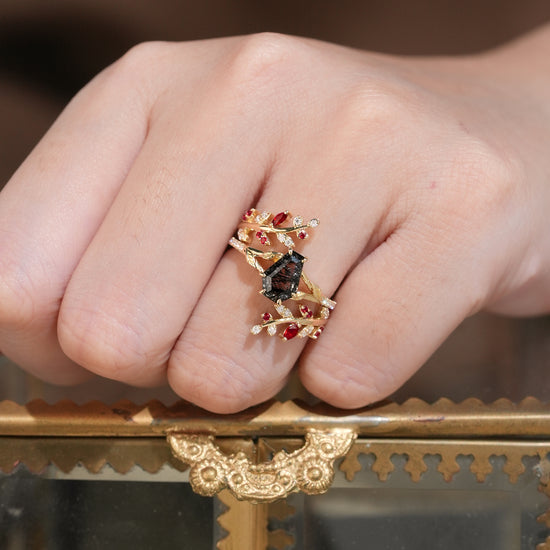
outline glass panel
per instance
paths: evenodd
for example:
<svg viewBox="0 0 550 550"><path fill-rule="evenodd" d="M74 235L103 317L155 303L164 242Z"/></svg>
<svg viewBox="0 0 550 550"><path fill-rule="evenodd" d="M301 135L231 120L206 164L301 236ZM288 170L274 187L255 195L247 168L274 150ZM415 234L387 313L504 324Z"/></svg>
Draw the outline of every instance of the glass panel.
<svg viewBox="0 0 550 550"><path fill-rule="evenodd" d="M447 550L489 550L518 550L520 537L520 519L518 498L514 493L482 491L472 492L464 491L408 490L390 489L356 490L334 489L328 498L312 498L305 501L304 517L305 549L330 550L345 549L367 542L375 549L425 550L429 548L441 548Z"/></svg>
<svg viewBox="0 0 550 550"><path fill-rule="evenodd" d="M351 548L367 548L374 550L418 550L433 549L456 550L535 550L537 544L542 543L550 533L537 519L550 505L547 497L538 491L538 480L533 470L536 460L529 457L524 458L526 469L516 484L511 484L507 475L502 470L504 457L492 457L493 472L480 484L469 469L473 457L461 456L456 458L462 470L449 482L445 482L437 469L438 456L426 456L425 460L428 470L416 484L403 468L406 462L402 454L391 458L396 468L383 483L371 468L375 458L371 455L363 455L359 458L363 468L351 483L345 480L341 472L337 473L334 486L327 494L313 497L294 495L288 500L296 513L283 520L270 518L270 530L283 529L294 538L293 550L347 550Z"/></svg>
<svg viewBox="0 0 550 550"><path fill-rule="evenodd" d="M149 474L139 475L144 481L128 481L118 474L118 480L103 480L100 475L92 481L79 479L58 479L30 474L26 469L20 467L10 475L0 475L0 547L4 550L121 550L174 549L211 550L214 546L213 538L214 520L213 500L197 496L192 491L188 483L166 483L155 481L155 475ZM49 476L53 473L49 471L44 475ZM116 473L110 477L117 479Z"/></svg>

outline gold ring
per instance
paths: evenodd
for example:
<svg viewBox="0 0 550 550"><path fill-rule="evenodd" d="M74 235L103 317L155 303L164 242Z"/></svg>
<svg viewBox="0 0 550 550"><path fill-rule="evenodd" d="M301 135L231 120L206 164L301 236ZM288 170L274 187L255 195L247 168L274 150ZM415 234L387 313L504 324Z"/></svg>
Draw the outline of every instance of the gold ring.
<svg viewBox="0 0 550 550"><path fill-rule="evenodd" d="M295 238L301 240L308 238L308 230L319 226L319 220L314 218L305 223L302 216L293 216L287 211L276 214L251 208L245 212L237 228L237 236L230 239L229 244L244 255L248 263L262 275L262 289L260 293L273 302L276 314L266 311L261 316L261 322L250 329L253 334L258 334L265 328L270 337L276 334L280 325L285 328L280 334L283 340L289 340L295 337L318 339L336 302L323 295L319 287L308 278L303 270L303 263L308 259L295 251ZM268 249L271 245L270 237L274 237L288 250L284 252L274 249ZM282 303L291 300L297 303L297 313ZM261 265L260 260L274 262L267 267ZM251 245L261 246L256 248Z"/></svg>

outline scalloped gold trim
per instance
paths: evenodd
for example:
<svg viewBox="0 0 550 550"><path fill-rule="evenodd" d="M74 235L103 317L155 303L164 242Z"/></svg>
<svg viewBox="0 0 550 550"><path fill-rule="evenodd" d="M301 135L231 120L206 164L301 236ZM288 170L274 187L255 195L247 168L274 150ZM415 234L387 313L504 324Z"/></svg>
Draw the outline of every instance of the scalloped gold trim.
<svg viewBox="0 0 550 550"><path fill-rule="evenodd" d="M174 458L165 442L157 438L60 438L6 437L0 439L0 471L9 474L21 463L32 473L40 473L52 465L65 474L69 474L76 466L81 465L91 474L97 474L108 463L116 473L125 474L137 465L145 471L152 474L156 473L166 464L182 472L188 467Z"/></svg>
<svg viewBox="0 0 550 550"><path fill-rule="evenodd" d="M447 483L461 470L456 460L458 455L473 455L473 460L469 468L479 483L483 483L488 475L492 473L493 468L489 460L491 456L505 455L506 461L502 471L507 474L511 484L517 483L519 476L525 472L525 467L521 459L526 456L538 457L542 464L550 452L550 442L486 441L458 440L406 440L402 439L390 440L359 439L352 447L340 464L340 468L348 481L353 481L355 475L363 469L358 457L362 454L372 454L376 457L371 469L377 474L380 481L386 481L395 468L391 458L395 454L402 454L406 456L406 462L404 469L410 476L412 481L419 482L423 474L428 470L423 458L428 455L437 455L442 457L437 469Z"/></svg>

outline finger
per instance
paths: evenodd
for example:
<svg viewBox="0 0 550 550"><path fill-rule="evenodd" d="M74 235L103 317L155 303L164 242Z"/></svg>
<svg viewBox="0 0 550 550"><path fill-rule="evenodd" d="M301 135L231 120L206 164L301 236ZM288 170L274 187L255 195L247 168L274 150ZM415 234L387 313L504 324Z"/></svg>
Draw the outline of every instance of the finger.
<svg viewBox="0 0 550 550"><path fill-rule="evenodd" d="M38 376L56 383L69 383L81 380L85 373L63 354L57 341L56 320L60 301L70 276L104 216L142 143L147 130L148 105L143 90L147 83L136 78L135 67L140 57L152 55L142 50L131 54L100 75L76 96L0 194L0 346L10 358Z"/></svg>
<svg viewBox="0 0 550 550"><path fill-rule="evenodd" d="M60 342L67 355L90 370L104 376L138 385L155 385L166 380L166 366L171 350L225 249L235 224L234 215L252 201L264 179L273 144L254 130L258 114L253 110L244 112L241 97L229 98L219 86L195 91L201 102L182 102L174 92L157 111L163 114L152 118L148 137L108 214L71 279L62 304L58 327ZM235 111L243 113L238 119L232 115Z"/></svg>
<svg viewBox="0 0 550 550"><path fill-rule="evenodd" d="M414 223L400 229L359 264L347 278L337 294L338 306L317 345L308 347L301 360L300 375L306 388L320 398L338 407L349 408L360 407L388 396L412 375L460 322L479 308L485 281L479 266L481 262L460 245L431 236L426 228ZM482 275L475 282L469 275L474 272Z"/></svg>
<svg viewBox="0 0 550 550"><path fill-rule="evenodd" d="M258 335L250 335L250 327L259 323L264 312L277 316L272 302L257 292L262 288L260 276L237 251L231 250L221 260L174 349L169 363L168 378L174 390L184 398L215 412L226 413L243 409L273 396L282 386L308 340L297 338L284 342L278 337L269 337L264 331ZM297 250L308 258L303 271L330 297L365 248L365 240L352 236L373 235L373 242L366 246L374 246L379 233L385 230L379 222L388 186L379 185L380 192L372 191L365 202L365 186L357 185L349 186L349 196L339 198L341 181L329 175L338 173L336 167L348 161L357 167L356 159L334 147L331 154L320 155L316 148L324 148L324 138L314 146L309 138L300 142L311 144L312 150L288 147L302 154L289 154L280 158L278 170L273 171L257 207L275 213L274 206L283 212L292 201L292 214L302 215L306 221L315 217L320 218L320 225L309 231L309 237L302 241L296 238ZM298 315L297 304L290 300L284 303ZM346 209L338 205L340 199L352 206ZM304 158L316 158L316 164L304 162ZM251 246L262 248L257 239ZM240 217L235 214L234 225ZM361 151L362 162L366 154Z"/></svg>

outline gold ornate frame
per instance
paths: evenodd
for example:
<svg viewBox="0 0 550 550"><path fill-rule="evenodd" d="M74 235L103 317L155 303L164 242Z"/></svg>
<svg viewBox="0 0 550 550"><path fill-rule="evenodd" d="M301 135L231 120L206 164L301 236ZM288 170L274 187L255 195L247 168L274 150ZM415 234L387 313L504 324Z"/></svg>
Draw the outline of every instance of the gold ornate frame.
<svg viewBox="0 0 550 550"><path fill-rule="evenodd" d="M0 403L0 472L9 473L21 462L32 472L40 472L51 463L67 474L79 464L91 473L98 473L107 462L118 473L124 474L136 465L153 474L166 465L185 473L196 491L217 496L226 508L217 521L228 533L218 544L219 549L266 548L285 548L293 537L283 529L268 530L268 518L284 518L293 514L284 497L293 492L320 493L327 489L333 477L332 462L343 456L338 468L351 483L362 467L359 458L364 453L375 457L371 467L381 481L386 480L395 467L391 456L405 456L404 470L414 482L419 482L427 468L425 460L430 454L440 457L436 471L448 482L459 472L458 455L472 455L470 470L481 484L493 469L491 456L505 456L502 470L513 485L525 471L524 457L535 457L534 472L539 481L539 490L550 498L550 406L530 397L517 404L503 399L487 405L474 398L457 404L443 398L431 405L413 398L400 405L388 402L357 411L342 411L323 405L311 407L297 401L279 402L273 401L235 415L217 416L182 402L168 407L155 400L141 406L124 400L111 406L96 401L80 406L65 400L52 406L38 399L23 406L7 400ZM548 510L537 518L550 529L550 502ZM550 536L537 546L537 550L550 550Z"/></svg>

